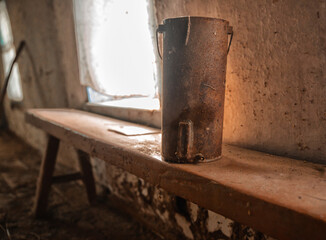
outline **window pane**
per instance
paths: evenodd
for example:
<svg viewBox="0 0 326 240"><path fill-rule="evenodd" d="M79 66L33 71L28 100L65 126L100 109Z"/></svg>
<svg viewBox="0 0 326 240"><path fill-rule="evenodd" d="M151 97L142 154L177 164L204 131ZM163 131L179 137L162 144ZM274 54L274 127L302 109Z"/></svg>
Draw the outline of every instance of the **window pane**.
<svg viewBox="0 0 326 240"><path fill-rule="evenodd" d="M9 17L7 11L6 6L4 1L0 1L0 42L2 50L2 57L4 70L6 76L9 72L10 66L15 56L15 48L13 44L13 39L12 34ZM23 97L23 93L22 91L20 75L19 70L17 62L13 68L9 82L7 90L8 98L17 101L22 101Z"/></svg>
<svg viewBox="0 0 326 240"><path fill-rule="evenodd" d="M75 13L80 65L81 76L83 84L93 87L97 91L113 96L127 96L132 95L153 96L156 94L154 77L156 66L151 35L149 27L149 20L146 0L87 0L83 1L75 0Z"/></svg>
<svg viewBox="0 0 326 240"><path fill-rule="evenodd" d="M22 101L23 97L23 94L20 79L20 75L18 65L16 62L15 64L12 71L7 90L8 98L13 100L16 101ZM5 69L6 76L8 74L10 66L15 56L15 50L13 46L9 51L3 53L2 57Z"/></svg>

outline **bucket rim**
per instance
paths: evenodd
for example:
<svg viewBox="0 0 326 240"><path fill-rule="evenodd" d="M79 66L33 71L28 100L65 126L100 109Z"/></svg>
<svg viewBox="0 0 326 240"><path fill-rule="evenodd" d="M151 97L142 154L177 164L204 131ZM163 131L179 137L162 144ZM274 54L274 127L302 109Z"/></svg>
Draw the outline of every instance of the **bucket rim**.
<svg viewBox="0 0 326 240"><path fill-rule="evenodd" d="M190 18L191 20L193 19L197 19L210 21L214 21L225 22L227 24L229 24L229 21L226 20L221 18L208 17L198 16L193 16L190 15L186 16L182 16L167 18L163 19L163 24L164 24L171 21L176 20L185 20Z"/></svg>

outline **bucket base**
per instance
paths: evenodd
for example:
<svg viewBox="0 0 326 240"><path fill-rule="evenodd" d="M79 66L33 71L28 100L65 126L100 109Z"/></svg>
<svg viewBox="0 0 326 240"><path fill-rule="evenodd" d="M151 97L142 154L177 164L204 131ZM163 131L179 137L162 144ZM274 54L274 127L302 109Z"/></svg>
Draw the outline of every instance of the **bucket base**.
<svg viewBox="0 0 326 240"><path fill-rule="evenodd" d="M162 156L162 158L165 162L172 163L181 164L179 163L188 164L192 164L203 163L207 163L215 161L221 159L222 156L219 156L215 158L209 159L199 160L201 159L176 159L170 160Z"/></svg>

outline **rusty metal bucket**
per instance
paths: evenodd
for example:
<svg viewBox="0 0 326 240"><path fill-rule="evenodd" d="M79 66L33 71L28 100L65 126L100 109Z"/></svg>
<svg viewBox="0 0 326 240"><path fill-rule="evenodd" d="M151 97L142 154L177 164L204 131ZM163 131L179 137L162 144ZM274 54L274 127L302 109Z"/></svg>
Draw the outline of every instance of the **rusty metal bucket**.
<svg viewBox="0 0 326 240"><path fill-rule="evenodd" d="M232 39L232 27L229 27L228 21L220 19L201 17L190 17L171 18L163 20L163 25L159 25L156 33L163 33L163 76L162 99L162 142L161 153L164 160L177 163L187 163L206 162L218 159L221 155L223 122L225 87L227 55L230 45L228 45L228 34L231 34L230 43Z"/></svg>

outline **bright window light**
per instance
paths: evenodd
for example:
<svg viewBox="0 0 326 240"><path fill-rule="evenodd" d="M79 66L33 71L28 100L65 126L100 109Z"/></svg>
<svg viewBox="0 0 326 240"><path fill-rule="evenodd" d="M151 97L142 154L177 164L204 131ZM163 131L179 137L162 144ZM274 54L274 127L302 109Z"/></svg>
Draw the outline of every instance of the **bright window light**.
<svg viewBox="0 0 326 240"><path fill-rule="evenodd" d="M4 1L0 1L0 40L2 55L3 65L6 76L9 72L10 66L14 58L16 53L15 48L13 43L13 39L10 22L5 3ZM23 95L19 70L18 63L15 63L12 72L9 82L7 90L8 98L15 101L23 101Z"/></svg>
<svg viewBox="0 0 326 240"><path fill-rule="evenodd" d="M121 98L134 96L141 97L149 97L153 98L157 95L156 62L153 45L153 33L151 29L148 0L86 0L82 1L76 0L74 2L79 58L82 83L92 88L87 90L91 96L90 101L102 101L106 99L99 97L93 90L108 96Z"/></svg>

